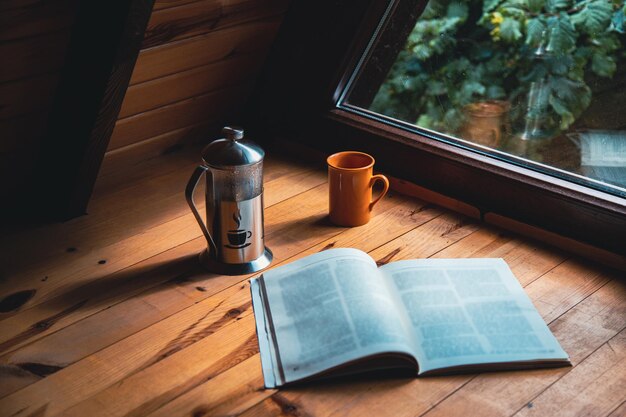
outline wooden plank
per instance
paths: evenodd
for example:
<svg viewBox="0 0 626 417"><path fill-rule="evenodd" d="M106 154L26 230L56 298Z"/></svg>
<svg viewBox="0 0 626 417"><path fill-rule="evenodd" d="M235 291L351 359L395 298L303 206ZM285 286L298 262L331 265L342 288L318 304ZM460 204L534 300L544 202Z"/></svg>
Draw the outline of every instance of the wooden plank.
<svg viewBox="0 0 626 417"><path fill-rule="evenodd" d="M124 187L111 191L112 183L101 178L98 196L94 200L88 217L82 217L63 224L52 224L17 233L3 233L0 237L0 244L10 250L0 251L0 263L4 274L9 275L20 273L27 275L49 260L71 263L79 256L80 252L91 251L139 233L150 227L189 212L188 206L181 194L194 168L198 165L200 148L191 148L184 152L170 154L157 160L149 160L130 171L118 172L114 183L125 180ZM285 181L311 171L309 166L294 167L268 154L264 163L266 183L283 176ZM270 185L266 197L266 205L278 201L274 192L276 187ZM318 185L324 181L323 175L318 175L316 180L312 175L305 175L311 179L310 184ZM294 187L284 186L280 188L282 194L289 196L288 191ZM29 257L15 255L28 252ZM305 184L296 184L301 187Z"/></svg>
<svg viewBox="0 0 626 417"><path fill-rule="evenodd" d="M120 119L151 110L169 104L231 86L237 85L254 78L261 66L265 57L265 50L269 45L259 47L259 53L240 55L201 67L181 72L154 80L134 85L128 88L119 116Z"/></svg>
<svg viewBox="0 0 626 417"><path fill-rule="evenodd" d="M620 406L626 399L626 334L626 329L621 332L608 341L573 369L540 395L527 403L515 416L556 415L589 415L602 416L607 415Z"/></svg>
<svg viewBox="0 0 626 417"><path fill-rule="evenodd" d="M42 321L47 321L51 314L59 314L74 305L89 299L87 305L81 305L82 313L95 298L100 298L103 282L89 282L89 276L87 272L87 284L84 288L75 284L72 293L63 295L59 298L43 305L38 309L27 309L30 303L36 301L29 298L24 299L22 304L14 305L15 309L21 309L19 315L10 315L5 307L5 317L16 316L0 322L0 326L3 330L0 334L0 339L3 343L34 326L39 334L48 332L50 326L36 326ZM318 175L313 175L307 170L302 171L282 176L266 183L266 190L267 212L271 212L274 205L324 182L325 178ZM69 265L83 259L77 254L82 251L90 252L88 248L78 246L77 250L67 252L60 261L58 265L60 276L71 275L76 270ZM31 282L23 283L27 289L22 290L12 287L13 295L25 292L33 296L47 286L52 276L42 281L25 277L38 276L36 272L28 271L22 276ZM143 275L142 271L155 263L161 264L158 257L127 271L122 271L116 275L107 278L118 283L112 294L119 298L118 288L124 286L119 282L127 282L125 278L129 273ZM268 235L278 230L271 228L272 224L268 223L266 227ZM198 231L192 235L192 239L202 242ZM140 286L151 282L142 283L138 279L131 283L131 287L136 284ZM130 288L125 288L122 292L131 293ZM141 235L145 233L145 228L136 233ZM60 325L56 322L53 331L57 330ZM52 270L53 264L48 267L48 271ZM44 264L49 263L49 259L44 260ZM199 248L190 252L198 252ZM42 268L39 264L34 268ZM78 258L71 262L72 257ZM198 244L192 244L193 249ZM50 257L56 259L59 255ZM273 190L280 190L276 194ZM186 213L188 209L184 207ZM112 241L116 241L115 236Z"/></svg>
<svg viewBox="0 0 626 417"><path fill-rule="evenodd" d="M200 123L179 129L120 148L106 152L104 158L99 175L98 182L100 182L102 177L109 176L113 176L117 173L123 172L145 162L147 160L156 158L170 153L179 152L192 144L201 142L208 143L214 138L219 137L219 133L222 125L210 123ZM120 183L118 182L111 185L115 187ZM125 180L120 177L120 182Z"/></svg>
<svg viewBox="0 0 626 417"><path fill-rule="evenodd" d="M195 0L156 0L155 3L153 10L160 10L172 7L174 7L194 2Z"/></svg>
<svg viewBox="0 0 626 417"><path fill-rule="evenodd" d="M112 194L119 193L128 188L138 186L142 181L173 173L186 167L190 167L195 163L199 162L199 156L202 148L200 144L190 144L181 148L175 145L170 148L164 148L164 152L158 158L144 157L137 155L136 164L106 166L106 153L101 173L98 177L95 187L94 195L90 203L89 210L90 215L96 210L102 209L102 205L97 201L107 198ZM171 130L162 136L174 135ZM131 148L119 148L123 157L123 149L133 149ZM137 144L140 151L141 144Z"/></svg>
<svg viewBox="0 0 626 417"><path fill-rule="evenodd" d="M197 35L247 22L281 14L286 10L289 0L260 0L252 2L245 0L200 0L194 2L163 10L155 10L148 24L142 46L143 49L152 47L176 40L188 38Z"/></svg>
<svg viewBox="0 0 626 417"><path fill-rule="evenodd" d="M257 52L259 48L258 45L264 45L272 43L283 16L275 16L269 18L215 31L183 40L169 43L141 51L131 78L130 85L136 84L197 67L220 61L229 57Z"/></svg>
<svg viewBox="0 0 626 417"><path fill-rule="evenodd" d="M70 35L70 29L65 29L58 32L35 37L17 40L4 43L0 43L0 56L7 57L11 57L11 59L5 59L0 67L0 82L5 82L18 80L33 76L55 72L60 70L63 64L69 43Z"/></svg>
<svg viewBox="0 0 626 417"><path fill-rule="evenodd" d="M5 119L9 119L24 115L38 112L43 113L51 104L53 100L54 94L59 82L60 76L59 72L54 72L7 83L0 84L0 120Z"/></svg>
<svg viewBox="0 0 626 417"><path fill-rule="evenodd" d="M135 321L141 323L147 320L157 320L173 313L172 306L177 306L181 309L198 303L202 297L207 297L217 291L219 281L235 283L243 277L204 277L196 272L187 277L186 283L178 283L175 288L180 292L182 286L188 286L188 301L178 294L168 294L173 291L152 291L135 301L131 300L103 311L100 315L92 317L77 324L74 329L68 328L51 335L41 342L31 345L12 356L11 362L47 364L53 357L57 364L66 363L69 358L93 348L99 339L105 346L112 343L112 337L121 332L133 331ZM366 227L347 229L329 227L332 234L345 230L338 238L333 240L334 244L343 245L359 240L364 249L370 249L385 241L391 234L384 234L380 231L387 229L391 219L398 220L392 231L397 234L415 227L439 213L432 209L419 210L421 204L391 197L385 202L381 202L378 213ZM272 248L280 261L299 252L293 243L294 237L312 235L303 229L320 228L314 224L303 224L300 228L286 227L282 245L274 240ZM128 347L118 345L117 366L130 369L138 363L136 354L128 355ZM164 322L156 324L160 329L158 334L172 334L170 321L175 319L171 317ZM118 317L130 316L135 319L120 329ZM69 340L78 340L77 338L89 337L84 342L70 348L67 344ZM194 306L190 308L206 311L206 306ZM228 291L240 291L239 286L233 286ZM185 319L186 325L193 325L194 321L190 319ZM299 200L291 206L301 206L303 201ZM319 244L307 252L320 250ZM202 285L203 291L196 290L197 285ZM158 309L159 315L155 317L154 307ZM275 234L269 234L270 239L276 239ZM147 342L155 336L145 336ZM310 237L309 241L314 242L315 237ZM244 294L249 297L247 287ZM330 243L326 242L323 247L327 247ZM149 335L156 334L153 329ZM180 326L180 318L176 322ZM105 329L111 325L110 331ZM135 334L132 340L137 340ZM56 374L49 377L54 379ZM147 310L146 305L152 307Z"/></svg>
<svg viewBox="0 0 626 417"><path fill-rule="evenodd" d="M51 256L30 268L14 268L13 273L0 283L0 296L4 298L26 291L31 295L17 309L29 308L71 289L100 279L98 286L105 285L105 278L111 274L173 247L199 237L201 232L192 214L178 194L173 197L182 211L170 219L164 219L162 223L152 222L151 227L141 226L124 239L114 236L107 241L102 238L96 247L89 247L90 233L99 234L93 229L86 233L84 246L77 246L81 250L66 251L64 245L57 249L58 256ZM280 218L284 220L295 217L293 205L285 209L283 205L271 206L278 202L272 197L274 189L289 187L289 176L266 183L267 214L279 212L279 216L266 220L266 231L268 235L284 229L284 224L276 220ZM308 181L294 184L291 188L292 192L297 193L311 188L311 181L321 185L310 190L299 203L303 212L314 213L326 204L325 176L317 174ZM145 208L140 208L134 213L137 219L144 215ZM105 233L109 225L104 223L96 226ZM14 315L16 310L4 313L5 318ZM130 228L132 223L122 223L120 228ZM198 208L202 210L203 204L199 200ZM307 196L311 199L318 201L306 201Z"/></svg>
<svg viewBox="0 0 626 417"><path fill-rule="evenodd" d="M180 291L182 283L168 283L168 271L172 270L168 263L179 264L178 260L188 267L195 264L195 260L185 261L191 254L197 254L206 244L201 237L146 260L106 278L108 282L116 282L115 286L98 282L89 283L42 304L24 311L17 315L0 322L2 351L11 351L55 332L111 306L111 303L118 303L152 287L164 284L163 290L173 285ZM207 297L212 293L209 289L223 281L230 282L226 277L221 279L213 279L211 284L203 287L203 294L197 294L197 286L192 286L189 291L195 301L199 296ZM140 316L154 314L151 308L141 312L135 312L138 321ZM104 319L103 322L116 327L116 320ZM281 234L278 234L271 243L280 244ZM293 186L292 190L296 193L303 184ZM48 339L46 351L52 349L53 345ZM113 315L116 309L108 311L107 315ZM134 327L129 325L125 331L131 331ZM155 305L152 301L141 305ZM280 248L274 250L280 256ZM165 314L168 310L163 308L161 313ZM64 337L62 333L57 333L57 337ZM122 310L122 315L126 314L126 310ZM182 304L177 308L183 308Z"/></svg>
<svg viewBox="0 0 626 417"><path fill-rule="evenodd" d="M217 276L204 272L197 265L196 256L206 244L202 238L198 238L109 278L109 282L115 281L115 285L94 283L64 294L39 308L35 307L0 323L2 334L10 333L14 336L3 341L1 350L10 351L27 344L24 348L0 358L2 376L6 378L0 396L10 393L34 382L33 377L39 378L52 374L82 358L196 303L240 281L242 277ZM290 231L283 228L282 233L267 235L276 256L276 262L280 262L282 256L290 256L294 254L293 236ZM318 238L312 235L309 240L314 244ZM24 328L23 332L15 332L14 327ZM336 228L332 228L331 233L339 233ZM51 311L60 311L51 317ZM25 326L25 320L34 324ZM129 362L135 362L135 358L130 357ZM302 233L298 228L293 233ZM143 291L142 295L132 298Z"/></svg>
<svg viewBox="0 0 626 417"><path fill-rule="evenodd" d="M481 219L481 213L477 208L465 203L432 191L428 189L398 178L389 177L391 188L401 193L415 197L452 210L475 219Z"/></svg>
<svg viewBox="0 0 626 417"><path fill-rule="evenodd" d="M78 6L78 0L50 0L43 2L38 2L34 4L23 4L9 10L4 10L0 15L0 41L5 41L28 37L57 31L68 28L74 21L75 14Z"/></svg>
<svg viewBox="0 0 626 417"><path fill-rule="evenodd" d="M626 256L607 251L576 240L565 237L509 218L492 213L486 213L484 218L486 222L515 232L564 249L581 256L598 261L604 264L626 272Z"/></svg>
<svg viewBox="0 0 626 417"><path fill-rule="evenodd" d="M260 370L260 356L256 354L213 378L210 383L200 385L187 393L180 396L152 413L149 417L164 417L190 415L195 417L206 416L216 416L237 415L276 392L274 390L264 389L263 379Z"/></svg>
<svg viewBox="0 0 626 417"><path fill-rule="evenodd" d="M143 230L141 224L148 225L155 221L164 221L171 215L179 215L185 204L180 197L180 190L184 188L189 174L197 164L199 148L180 151L162 157L159 161L148 160L129 171L117 172L113 179L101 178L100 185L100 195L94 199L89 218L78 218L64 224L55 224L41 225L20 233L8 233L0 236L0 244L11 247L11 251L1 251L0 258L3 272L9 274L22 267L31 267L36 263L21 256L14 256L21 250L26 250L40 262L44 261L43 257L52 255L58 257L69 256L63 254L67 248L74 247L73 252L91 249L104 241L114 242L113 238L118 232L118 238L133 230ZM116 224L116 219L121 222L125 217L130 220L129 225ZM123 179L127 180L117 189L112 189L115 183L119 183ZM70 263L75 254L64 260ZM55 234L60 237L55 240L49 238ZM46 236L47 231L47 239L41 239L42 235ZM81 242L81 236L88 239ZM157 202L161 206L154 207Z"/></svg>
<svg viewBox="0 0 626 417"><path fill-rule="evenodd" d="M121 334L129 335L143 327L147 321L155 322L209 296L238 281L242 277L213 277L203 278L203 274L185 262L187 269L178 272L186 275L186 282L164 282L172 268L167 265L167 260L174 260L182 254L197 253L204 244L200 238L158 256L138 266L140 273L125 270L115 278L118 283L113 291L99 292L95 297L86 289L80 294L72 294L76 300L84 300L79 311L68 311L54 323L56 334L47 329L36 334L29 334L30 338L19 341L20 345L43 336L48 336L12 354L4 355L0 360L6 367L5 373L11 370L16 372L22 363L39 364L43 367L52 362L58 367L64 367L96 350L96 344L101 343L101 347L109 345ZM417 226L438 214L436 210L420 207L418 203L390 197L386 202L382 202L370 224L366 227L344 231L338 239L315 246L304 253L313 253L333 245L349 246L355 242L365 251L384 243L388 237L398 235ZM297 252L297 246L291 243L295 236L310 235L312 225L303 224L300 228L290 229L277 234L271 232L267 235L276 258L276 264L284 262L284 258L293 257ZM106 301L114 299L121 303L121 297L130 297L148 285L155 285L163 283L158 291L153 289L149 293L114 306L107 306ZM32 309L0 324L7 331L16 325L10 321L22 323L25 316L32 315ZM69 350L67 340L75 341L82 338L84 334L89 334L89 340ZM104 308L103 313L90 316L70 327L63 328L70 320L75 321ZM121 328L116 324L130 313L134 320ZM64 308L53 303L45 304L43 311L49 314L51 310ZM19 381L15 381L3 394L24 386ZM302 240L303 245L316 244L316 235ZM188 297L187 301L180 299L180 293L184 287L188 287L185 292ZM330 231L336 233L344 230L332 227ZM299 198L291 206L303 204ZM23 384L32 383L27 377ZM66 295L62 302L68 304ZM389 221L395 223L390 229ZM158 306L158 315L153 311ZM92 329L98 329L95 335ZM157 292L158 298L152 295Z"/></svg>
<svg viewBox="0 0 626 417"><path fill-rule="evenodd" d="M526 290L546 322L551 322L559 317L573 306L606 284L608 280L607 274L586 262L570 259L549 272L539 280L526 286Z"/></svg>
<svg viewBox="0 0 626 417"><path fill-rule="evenodd" d="M6 415L24 416L44 407L48 416L58 414L69 415L67 409L103 389L123 378L153 372L162 366L158 364L176 362L173 373L180 372L178 377L165 379L162 383L189 383L184 378L205 370L207 362L219 360L224 352L235 352L235 356L245 343L247 353L243 360L255 353L256 338L251 337L254 333L251 307L249 299L249 290L246 283L186 310L179 315L171 317L89 357L1 400L0 407ZM117 401L121 406L132 403L126 394L125 401ZM115 386L141 394L139 390L129 390L122 383ZM227 333L218 330L231 326L236 326ZM117 362L120 355L132 360ZM151 385L158 380L151 376ZM225 365L237 364L229 361ZM144 343L147 337L150 343ZM156 383L152 388L159 388Z"/></svg>
<svg viewBox="0 0 626 417"><path fill-rule="evenodd" d="M165 402L185 392L199 383L216 376L257 353L258 349L253 316L249 314L228 327L228 331L208 336L176 354L168 357L143 371L133 375L124 380L123 384L114 385L92 397L62 412L64 416L102 416L132 414L137 415L144 415L156 409ZM133 390L130 396L126 384L135 387L137 383L143 383L145 388L140 390ZM125 394L123 402L114 400ZM144 383L151 380L150 384Z"/></svg>
<svg viewBox="0 0 626 417"><path fill-rule="evenodd" d="M202 122L215 122L222 121L228 115L233 115L244 102L250 91L251 85L245 84L224 89L204 95L198 96L153 110L117 121L108 147L109 151L141 141L174 130Z"/></svg>
<svg viewBox="0 0 626 417"><path fill-rule="evenodd" d="M507 263L522 286L526 287L531 283L552 270L567 260L568 256L562 252L547 248L541 250L534 244L498 229L482 226L479 230L465 238L461 242L452 245L433 255L434 258L465 258L469 257L478 258L482 257L495 258L503 258Z"/></svg>

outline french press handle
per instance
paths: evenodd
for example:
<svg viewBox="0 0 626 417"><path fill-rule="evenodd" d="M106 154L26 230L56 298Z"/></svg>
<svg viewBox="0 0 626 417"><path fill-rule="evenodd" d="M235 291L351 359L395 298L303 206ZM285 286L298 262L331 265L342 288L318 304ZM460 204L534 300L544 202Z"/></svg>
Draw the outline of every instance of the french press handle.
<svg viewBox="0 0 626 417"><path fill-rule="evenodd" d="M209 245L209 252L214 255L217 254L217 248L214 241L209 232L202 218L195 205L193 196L198 183L201 177L207 172L208 168L200 164L195 170L191 176L185 190L185 194L187 202Z"/></svg>

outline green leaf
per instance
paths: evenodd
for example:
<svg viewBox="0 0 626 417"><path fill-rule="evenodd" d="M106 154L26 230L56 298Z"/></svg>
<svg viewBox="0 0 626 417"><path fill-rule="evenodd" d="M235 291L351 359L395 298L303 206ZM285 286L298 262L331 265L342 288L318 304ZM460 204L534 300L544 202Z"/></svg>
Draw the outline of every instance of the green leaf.
<svg viewBox="0 0 626 417"><path fill-rule="evenodd" d="M525 43L535 47L539 45L543 39L544 33L547 29L546 25L538 18L532 18L527 21L526 28L526 39Z"/></svg>
<svg viewBox="0 0 626 417"><path fill-rule="evenodd" d="M467 3L456 2L452 2L448 7L447 12L447 17L452 18L457 18L461 21L465 21L467 19L469 11Z"/></svg>
<svg viewBox="0 0 626 417"><path fill-rule="evenodd" d="M610 52L623 48L619 39L616 34L610 33L606 33L600 38L594 39L593 44L599 46L599 48L606 52Z"/></svg>
<svg viewBox="0 0 626 417"><path fill-rule="evenodd" d="M577 35L574 28L566 15L561 15L552 26L550 34L550 39L547 48L549 50L556 54L563 54L567 53L573 49L576 43Z"/></svg>
<svg viewBox="0 0 626 417"><path fill-rule="evenodd" d="M467 81L463 83L462 89L462 93L467 96L471 96L475 94L481 95L485 93L485 87L481 83L474 81Z"/></svg>
<svg viewBox="0 0 626 417"><path fill-rule="evenodd" d="M571 5L571 0L546 0L546 2L545 7L548 12L553 13L563 10L569 9Z"/></svg>
<svg viewBox="0 0 626 417"><path fill-rule="evenodd" d="M511 43L521 38L522 37L521 28L520 22L516 20L509 18L505 17L502 22L500 26L500 37L505 41Z"/></svg>
<svg viewBox="0 0 626 417"><path fill-rule="evenodd" d="M575 26L579 29L590 35L599 37L601 33L606 30L611 22L612 12L613 14L612 6L608 0L590 0L581 11L571 16L571 19Z"/></svg>
<svg viewBox="0 0 626 417"><path fill-rule="evenodd" d="M503 4L499 9L502 15L515 18L522 21L526 16L527 3L526 0L509 0Z"/></svg>
<svg viewBox="0 0 626 417"><path fill-rule="evenodd" d="M551 73L559 75L566 75L570 69L574 64L574 58L570 55L559 55L547 61L547 65L549 66Z"/></svg>
<svg viewBox="0 0 626 417"><path fill-rule="evenodd" d="M541 12L546 3L546 0L527 0L528 9L533 13L537 13Z"/></svg>
<svg viewBox="0 0 626 417"><path fill-rule="evenodd" d="M564 130L568 128L573 122L574 124L575 119L574 115L569 111L566 105L562 100L552 94L549 99L549 103L556 113L560 116L561 120L560 124L560 128Z"/></svg>
<svg viewBox="0 0 626 417"><path fill-rule="evenodd" d="M591 98L591 91L587 85L582 82L569 79L565 77L554 76L550 80L551 95L557 97L560 101L574 117L578 117L589 105Z"/></svg>
<svg viewBox="0 0 626 417"><path fill-rule="evenodd" d="M616 68L616 63L613 57L605 55L606 54L595 52L592 58L592 64L591 68L594 73L600 76L607 77L611 77L614 75Z"/></svg>
<svg viewBox="0 0 626 417"><path fill-rule="evenodd" d="M486 14L491 12L504 0L484 0L483 7L483 14Z"/></svg>

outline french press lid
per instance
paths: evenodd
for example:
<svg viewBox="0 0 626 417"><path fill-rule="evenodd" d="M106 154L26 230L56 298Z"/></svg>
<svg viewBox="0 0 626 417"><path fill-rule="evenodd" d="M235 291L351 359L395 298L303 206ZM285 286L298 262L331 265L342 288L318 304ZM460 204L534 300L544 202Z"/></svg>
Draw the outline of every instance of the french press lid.
<svg viewBox="0 0 626 417"><path fill-rule="evenodd" d="M218 168L227 168L235 166L239 166L252 165L262 161L264 157L264 152L258 145L251 141L244 139L244 130L239 127L230 127L228 126L221 129L226 138L216 140L207 145L202 151L202 157L206 165Z"/></svg>

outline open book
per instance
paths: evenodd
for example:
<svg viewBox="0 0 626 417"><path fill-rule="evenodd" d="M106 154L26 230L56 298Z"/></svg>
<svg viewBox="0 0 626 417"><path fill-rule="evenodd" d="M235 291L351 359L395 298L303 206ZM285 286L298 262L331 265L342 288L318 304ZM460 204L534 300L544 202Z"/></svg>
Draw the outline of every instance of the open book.
<svg viewBox="0 0 626 417"><path fill-rule="evenodd" d="M374 260L365 253L355 249L331 249L265 272L250 282L265 384L268 389L317 376L401 366L413 367L419 375L443 373L530 368L569 365L569 359L540 316L503 259L428 259L397 261L378 268Z"/></svg>

